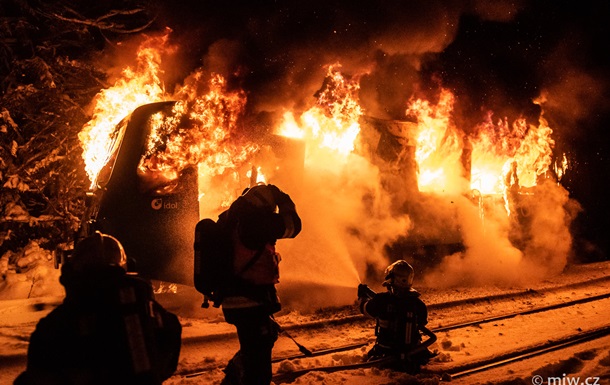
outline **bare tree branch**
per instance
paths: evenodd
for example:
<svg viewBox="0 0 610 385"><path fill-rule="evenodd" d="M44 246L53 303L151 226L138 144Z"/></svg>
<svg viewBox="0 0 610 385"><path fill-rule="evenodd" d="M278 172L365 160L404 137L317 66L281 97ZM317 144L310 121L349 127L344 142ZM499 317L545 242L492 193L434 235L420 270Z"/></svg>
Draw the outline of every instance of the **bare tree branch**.
<svg viewBox="0 0 610 385"><path fill-rule="evenodd" d="M95 18L86 17L74 9L67 6L62 6L65 12L73 15L73 17L64 16L61 12L48 12L40 11L44 16L70 23L83 25L117 33L123 34L127 34L140 32L148 28L155 21L156 17L147 18L146 9L142 8L138 8L121 10L111 10L105 14ZM141 21L124 17L127 16L143 16L145 21L142 25L136 26L129 28L124 23L130 21L137 23ZM124 20L122 23L112 19L123 18Z"/></svg>

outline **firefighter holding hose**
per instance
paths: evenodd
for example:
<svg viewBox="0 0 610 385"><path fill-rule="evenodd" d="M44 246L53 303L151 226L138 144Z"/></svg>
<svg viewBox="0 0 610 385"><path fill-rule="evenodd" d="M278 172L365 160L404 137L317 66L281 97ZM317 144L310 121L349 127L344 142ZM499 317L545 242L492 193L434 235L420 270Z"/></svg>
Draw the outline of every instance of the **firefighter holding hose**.
<svg viewBox="0 0 610 385"><path fill-rule="evenodd" d="M404 260L399 260L386 267L383 286L387 288L387 292L375 293L365 284L359 285L358 290L360 309L363 314L376 319L377 323L375 329L376 341L374 346L367 354L367 360L383 359L387 362L389 367L412 374L419 373L422 365L426 365L431 357L435 356L427 348L437 340L436 335L426 327L427 321L427 308L420 295L413 287L414 270L410 264ZM429 338L422 342L422 333Z"/></svg>

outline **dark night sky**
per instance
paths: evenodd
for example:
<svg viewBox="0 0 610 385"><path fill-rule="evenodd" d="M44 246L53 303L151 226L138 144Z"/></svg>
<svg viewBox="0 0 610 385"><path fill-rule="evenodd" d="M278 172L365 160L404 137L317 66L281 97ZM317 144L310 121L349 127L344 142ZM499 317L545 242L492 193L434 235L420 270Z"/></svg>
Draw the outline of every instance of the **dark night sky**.
<svg viewBox="0 0 610 385"><path fill-rule="evenodd" d="M481 120L488 110L511 121L522 115L535 122L542 110L533 100L545 94L544 115L553 129L557 153L566 153L573 162L562 183L585 208L576 225L576 232L593 241L607 253L610 210L605 189L610 172L607 131L610 126L608 35L610 3L605 1L383 1L365 2L343 1L264 1L216 2L173 0L164 4L157 26L173 28L173 37L183 50L181 73L200 66L223 73L248 92L249 110L253 113L278 110L282 107L297 109L307 106L312 96L322 83L325 65L337 61L342 64L344 73L367 73L361 79L361 103L368 114L383 118L403 119L406 100L412 95L434 98L441 86L450 89L456 94L456 119L465 131Z"/></svg>
<svg viewBox="0 0 610 385"><path fill-rule="evenodd" d="M609 87L610 65L607 53L609 46L608 20L610 7L608 2L543 2L535 3L509 23L487 22L473 16L462 16L457 37L443 52L434 68L440 68L443 74L443 82L456 92L460 104L458 110L466 116L475 117L483 105L512 116L500 106L531 118L539 116L540 110L532 101L543 91L548 92L548 103L544 107L544 115L553 129L557 153L565 152L573 162L562 183L574 198L583 205L584 210L576 222L575 231L596 244L608 255L610 234L610 208L608 202L607 181L610 176L609 139L610 118ZM589 252L587 245L582 245L582 253L593 259L603 258L596 252Z"/></svg>

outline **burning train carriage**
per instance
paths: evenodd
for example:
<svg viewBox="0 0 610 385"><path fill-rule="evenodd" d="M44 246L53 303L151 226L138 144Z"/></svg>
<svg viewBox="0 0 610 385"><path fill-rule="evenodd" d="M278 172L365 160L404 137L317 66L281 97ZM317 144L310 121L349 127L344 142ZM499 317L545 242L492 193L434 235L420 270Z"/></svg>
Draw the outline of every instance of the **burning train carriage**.
<svg viewBox="0 0 610 385"><path fill-rule="evenodd" d="M411 230L395 241L386 245L386 253L391 260L395 260L407 257L414 264L422 269L436 265L444 256L464 250L461 230L456 219L457 214L450 202L451 197L446 197L433 193L420 190L418 182L418 167L416 157L416 135L418 128L417 122L380 119L364 115L361 120L362 138L368 145L369 151L368 155L380 169L384 188L394 197L393 209L397 215L408 215L413 223ZM466 179L470 170L470 153L464 150L461 160ZM442 210L430 208L443 206Z"/></svg>
<svg viewBox="0 0 610 385"><path fill-rule="evenodd" d="M76 240L96 230L113 235L121 241L131 259L132 269L149 278L178 283L192 285L193 262L192 258L193 230L199 219L208 214L204 208L206 201L201 201L197 166L186 167L175 180L166 180L154 169L140 167L146 154L153 124L158 124L158 115L171 117L175 101L153 103L140 106L118 124L111 153L92 189L87 194L87 210ZM408 215L413 222L412 230L385 246L388 259L398 259L407 254L418 268L423 269L436 265L443 257L464 250L462 232L451 196L421 191L418 184L418 164L416 158L416 141L417 123L410 121L384 120L366 116L360 116L361 141L366 143L365 154L380 170L383 188L394 197L392 210L398 215ZM267 135L259 140L273 151L272 164L265 169L275 169L280 162L283 170L275 177L297 187L304 168L305 146L303 141L277 135ZM522 191L514 181L508 195L515 214L514 226L528 226L527 201L533 194L531 189ZM481 213L482 222L486 208L506 204L503 194L483 194L475 188L464 192ZM460 158L464 178L470 182L472 154L469 147L465 145ZM233 187L236 191L256 181L256 167L252 167L248 181L241 180ZM515 231L515 244L519 246L521 231ZM513 173L507 173L507 181Z"/></svg>
<svg viewBox="0 0 610 385"><path fill-rule="evenodd" d="M88 209L79 236L97 229L114 235L123 242L138 271L149 278L191 284L193 270L192 251L194 226L201 217L212 217L247 186L257 182L258 174L274 173L272 182L298 189L312 187L302 185L301 175L307 174L309 183L318 184L309 177L322 169L327 181L333 181L330 191L316 197L335 199L336 191L346 186L336 185L337 175L381 179L359 184L369 190L349 198L363 202L370 191L381 191L390 197L389 218L384 207L378 223L388 223L392 230L383 234L384 256L391 260L407 256L424 267L434 265L444 257L468 249L464 239L470 229L464 229L456 201L466 202L479 227L484 227L488 214L511 215L512 240L518 248L527 243L528 210L533 190L523 187L535 185L531 177L541 175L550 165L551 131L542 118L538 128L519 121L512 130L506 122L496 123L487 122L474 129L478 136L467 136L452 120L453 94L443 90L436 105L420 99L407 103L406 121L378 119L365 115L359 104L357 78L346 79L330 65L327 77L314 105L298 117L286 111L281 122L248 122L243 118L245 97L241 92L226 93L222 77L212 76L208 94L200 95L189 85L175 96L178 101L141 104L112 131L112 151L99 174L88 171L93 182L88 197ZM150 151L151 137L157 146L170 148L171 140L160 140L154 129L160 124L174 125L181 117L194 115L195 119L177 137L178 146L162 156ZM367 226L362 244L376 249L363 252L353 249L360 259L369 259L365 254L379 253L380 229ZM365 171L354 175L355 168L345 167L352 153L379 170L374 176ZM98 135L92 133L92 127L104 129L104 119L95 119L83 131L87 147L93 146ZM362 234L359 228L347 228L348 237L328 242L353 242L352 234ZM398 224L406 216L412 225L408 229ZM352 223L333 223L334 226L360 226L360 221ZM366 215L366 204L351 202ZM169 178L164 167L172 162ZM105 108L100 108L97 118L104 117ZM181 167L175 168L175 158L180 158ZM185 139L193 131L203 134ZM109 105L124 107L122 103L113 102ZM435 159L429 163L421 154ZM508 164L516 165L510 169L503 168ZM186 111L188 105L197 111ZM320 202L314 202L316 211Z"/></svg>
<svg viewBox="0 0 610 385"><path fill-rule="evenodd" d="M121 241L130 260L130 269L147 278L189 285L193 284L193 259L194 227L203 216L218 214L215 210L223 204L216 201L212 203L212 210L200 201L200 181L196 164L183 169L176 178L168 179L154 167L154 160L143 167L143 161L146 157L153 127L161 119L174 119L174 101L147 104L139 107L117 125L110 154L91 190L87 192L87 208L76 236L75 242L97 230L114 236ZM266 135L259 138L259 153L266 153L265 157L283 166L273 177L281 183L297 184L303 167L304 147L300 141L275 135ZM247 172L240 170L230 170L228 174L237 175L230 187L235 192L256 183L260 178L256 166ZM249 179L244 180L238 176L247 174ZM276 164L265 169L278 169ZM256 161L256 153L251 157ZM266 161L258 159L258 163Z"/></svg>
<svg viewBox="0 0 610 385"><path fill-rule="evenodd" d="M407 214L413 223L412 228L397 240L386 245L386 255L392 260L407 257L421 270L437 266L445 256L465 252L464 233L458 211L454 202L457 194L467 198L478 213L480 227L485 228L487 217L499 212L509 217L509 241L515 247L523 251L528 246L532 231L532 212L542 198L535 193L545 182L558 183L558 175L550 159L536 170L535 181L529 181L530 186L523 185L518 176L523 170L518 167L528 168L547 158L550 151L540 151L532 146L532 159L519 165L517 160L507 161L501 171L495 173L495 188L485 188L483 179L488 177L478 164L473 176L473 147L470 139L465 134L459 138L460 144L458 166L452 168L464 182L459 190L445 191L445 185L440 190L427 190L420 186L421 177L417 156L417 135L421 128L416 121L387 120L364 116L360 119L362 140L368 144L368 156L380 168L383 186L393 197L393 209L397 215ZM550 150L545 140L540 140L542 150ZM531 128L532 132L544 131L545 126ZM565 163L565 159L556 163Z"/></svg>
<svg viewBox="0 0 610 385"><path fill-rule="evenodd" d="M190 246L193 242L193 229L199 218L197 183L197 174L195 166L185 169L175 181L159 181L153 170L140 171L139 166L148 144L153 118L157 114L170 115L174 102L160 102L141 106L118 124L110 156L93 187L87 194L87 209L75 241L97 230L114 236L121 241L130 259L130 268L149 278L165 280L180 283L190 283L191 275L188 269L193 267L188 258L179 257L191 253Z"/></svg>

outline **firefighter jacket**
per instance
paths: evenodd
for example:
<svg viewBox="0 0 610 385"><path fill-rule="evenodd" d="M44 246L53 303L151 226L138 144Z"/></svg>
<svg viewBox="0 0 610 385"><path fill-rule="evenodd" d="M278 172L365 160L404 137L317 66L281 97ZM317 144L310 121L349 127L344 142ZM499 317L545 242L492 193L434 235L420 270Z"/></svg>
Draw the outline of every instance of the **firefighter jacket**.
<svg viewBox="0 0 610 385"><path fill-rule="evenodd" d="M372 298L363 300L360 305L362 313L376 319L377 323L375 332L377 339L376 344L380 347L396 353L400 353L407 352L419 344L421 341L420 329L427 324L427 308L417 291L413 290L400 297L389 292L375 294Z"/></svg>
<svg viewBox="0 0 610 385"><path fill-rule="evenodd" d="M229 227L232 238L232 260L233 278L231 283L226 287L222 305L224 310L266 306L271 314L279 311L281 307L277 295L275 285L280 282L279 265L281 258L275 249L277 239L288 238L294 238L301 230L301 221L296 211L295 205L289 196L273 185L262 185L254 187L243 194L231 205L229 209L220 215L218 223Z"/></svg>
<svg viewBox="0 0 610 385"><path fill-rule="evenodd" d="M66 288L66 299L38 323L29 341L27 369L15 380L14 385L45 384L79 385L116 384L159 385L176 371L180 351L181 337L181 326L177 317L166 310L154 300L151 284L136 276L129 275L119 266L107 266L91 272L76 275L67 270L62 270L60 281Z"/></svg>

